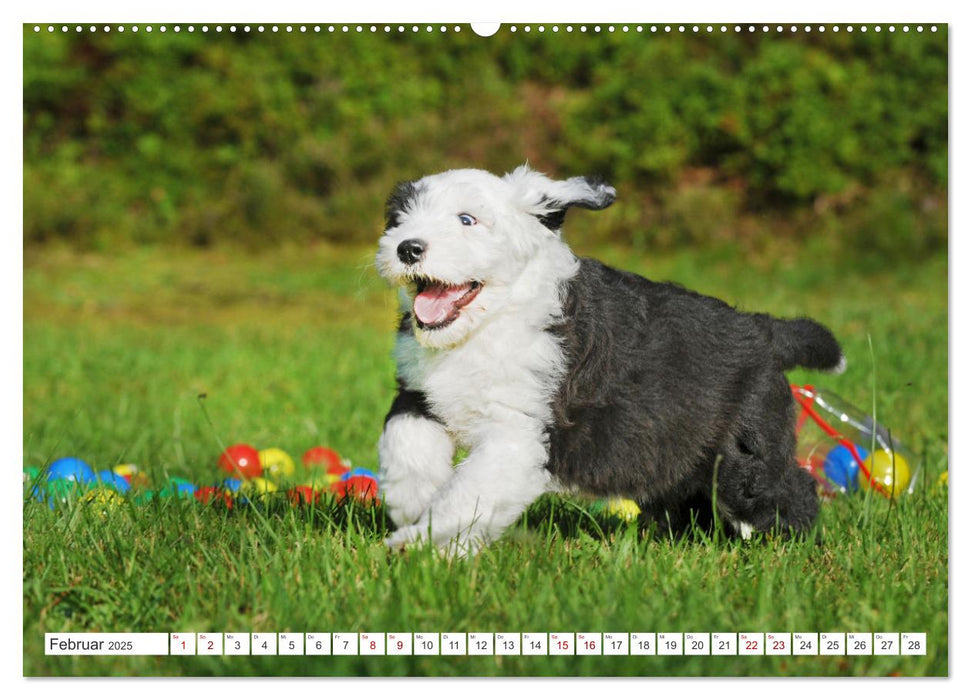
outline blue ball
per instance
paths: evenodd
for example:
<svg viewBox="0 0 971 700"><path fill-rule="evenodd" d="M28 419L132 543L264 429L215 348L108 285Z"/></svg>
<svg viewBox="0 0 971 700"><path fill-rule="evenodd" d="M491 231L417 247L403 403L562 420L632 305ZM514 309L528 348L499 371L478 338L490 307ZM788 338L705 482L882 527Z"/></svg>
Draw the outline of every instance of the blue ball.
<svg viewBox="0 0 971 700"><path fill-rule="evenodd" d="M71 502L72 498L77 498L86 489L86 485L80 483L72 479L60 478L49 481L37 486L32 489L32 496L37 500L41 502L45 502L53 510L58 504Z"/></svg>
<svg viewBox="0 0 971 700"><path fill-rule="evenodd" d="M368 469L359 467L355 467L341 476L341 481L345 481L353 477L362 476L370 478L377 481L377 475L372 471Z"/></svg>
<svg viewBox="0 0 971 700"><path fill-rule="evenodd" d="M97 473L97 478L103 485L113 489L121 493L127 493L131 488L130 484L121 476L110 470L104 470Z"/></svg>
<svg viewBox="0 0 971 700"><path fill-rule="evenodd" d="M854 491L858 488L858 478L859 466L850 450L843 445L836 445L826 456L824 464L824 473L829 480L843 490ZM870 453L859 445L854 446L861 460L865 460Z"/></svg>
<svg viewBox="0 0 971 700"><path fill-rule="evenodd" d="M32 497L37 501L43 503L46 501L49 508L54 510L57 502L55 498L48 498L46 491L40 487L34 487L31 492Z"/></svg>
<svg viewBox="0 0 971 700"><path fill-rule="evenodd" d="M96 480L96 476L91 466L79 458L73 457L65 457L55 461L50 465L46 471L48 481L52 481L62 479L83 484L87 484Z"/></svg>
<svg viewBox="0 0 971 700"><path fill-rule="evenodd" d="M179 478L173 478L169 480L167 488L172 490L175 494L180 497L184 495L193 496L197 490L197 486L185 479Z"/></svg>
<svg viewBox="0 0 971 700"><path fill-rule="evenodd" d="M229 478L222 481L222 487L227 490L233 493L237 493L240 489L243 483L241 479Z"/></svg>

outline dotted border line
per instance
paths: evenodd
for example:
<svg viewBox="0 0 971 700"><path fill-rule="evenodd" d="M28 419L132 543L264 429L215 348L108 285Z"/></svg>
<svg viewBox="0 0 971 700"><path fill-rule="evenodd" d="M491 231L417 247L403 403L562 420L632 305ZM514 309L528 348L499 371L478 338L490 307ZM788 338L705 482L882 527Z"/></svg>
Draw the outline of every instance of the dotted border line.
<svg viewBox="0 0 971 700"><path fill-rule="evenodd" d="M361 33L365 32L376 33L380 31L386 33L410 31L414 33L421 31L421 27L417 25L321 25L215 25L211 27L207 25L157 25L115 25L86 25L88 32L93 33L99 31L106 33L115 31L123 34L126 30L136 33L141 30L147 33L155 31L179 33L183 32L194 33L198 30L203 33L215 32L220 33L227 31L231 33L280 33ZM53 33L59 30L64 34L73 30L77 33L82 33L86 27L81 25L33 25L33 33L41 33L45 28L48 33ZM448 31L450 27L444 25L437 27L442 34ZM434 31L435 27L427 24L423 29L429 33ZM454 32L464 31L459 25L452 26Z"/></svg>
<svg viewBox="0 0 971 700"><path fill-rule="evenodd" d="M858 31L865 34L869 31L894 33L898 30L908 34L912 29L918 33L925 32L925 25L767 25L666 25L653 25L584 25L537 25L511 25L502 27L500 31L531 33L534 29L538 33L552 32L609 33L666 33L715 34L733 32L737 34L746 33L778 34L804 32L833 33ZM161 33L201 32L258 33L356 33L419 33L423 29L427 34L437 30L441 33L464 31L462 27L455 25L301 25L201 25L141 25L86 25L88 32L122 33L126 31L152 33L156 30ZM68 33L73 29L75 33L84 33L85 25L33 25L34 34L57 32ZM938 25L929 25L929 32L938 32Z"/></svg>
<svg viewBox="0 0 971 700"><path fill-rule="evenodd" d="M822 33L827 31L827 25L712 25L651 25L647 28L643 25L623 25L619 26L611 25L604 27L593 25L592 32L601 34L605 28L608 33L613 33L619 30L623 33L631 32L670 33L675 30L679 33L704 33L711 34L732 32L737 33L769 33L773 30L777 33L783 33L788 29L790 33L797 33L801 28L806 34L815 31ZM879 34L885 25L843 25L844 31L851 33L856 29L863 33L871 29ZM828 29L836 34L841 31L841 25L830 25ZM907 33L911 31L911 25L899 25L902 32ZM897 29L897 25L886 25L887 32L894 33ZM924 32L925 25L912 25L917 32ZM578 29L581 33L588 32L587 25L579 25ZM569 33L574 31L574 25L565 25L565 31ZM517 32L517 25L511 25L507 30L513 33ZM553 25L550 30L555 33L560 31L559 25ZM929 26L930 32L937 32L939 28L935 25ZM531 32L531 26L523 26L523 31L527 33ZM536 28L541 33L545 31L545 27L541 25Z"/></svg>

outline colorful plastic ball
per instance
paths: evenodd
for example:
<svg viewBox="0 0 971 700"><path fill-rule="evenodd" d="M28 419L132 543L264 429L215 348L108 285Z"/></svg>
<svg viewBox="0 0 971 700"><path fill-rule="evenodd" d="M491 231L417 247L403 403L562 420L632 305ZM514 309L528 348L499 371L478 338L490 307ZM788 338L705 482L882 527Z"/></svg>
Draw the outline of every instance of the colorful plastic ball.
<svg viewBox="0 0 971 700"><path fill-rule="evenodd" d="M137 505L141 506L149 503L157 497L156 491L151 490L144 490L136 494L133 500L136 506Z"/></svg>
<svg viewBox="0 0 971 700"><path fill-rule="evenodd" d="M335 451L329 448L320 446L316 446L306 451L302 457L302 461L305 467L312 469L322 469L328 473L338 473L342 474L350 469Z"/></svg>
<svg viewBox="0 0 971 700"><path fill-rule="evenodd" d="M278 486L272 482L263 478L257 477L244 482L241 487L241 492L251 499L259 498L278 491Z"/></svg>
<svg viewBox="0 0 971 700"><path fill-rule="evenodd" d="M193 497L197 487L186 479L178 478L171 478L166 486L158 491L158 496L165 498L174 496L178 498L188 499Z"/></svg>
<svg viewBox="0 0 971 700"><path fill-rule="evenodd" d="M223 488L215 486L204 486L198 488L194 494L195 499L204 504L208 504L214 501L222 501L227 508L232 508L232 497Z"/></svg>
<svg viewBox="0 0 971 700"><path fill-rule="evenodd" d="M640 515L641 511L637 503L631 500L622 498L609 498L605 510L607 515L621 519L625 521L633 521Z"/></svg>
<svg viewBox="0 0 971 700"><path fill-rule="evenodd" d="M321 498L321 492L307 485L298 485L287 490L287 495L292 505L297 506L314 504L319 502Z"/></svg>
<svg viewBox="0 0 971 700"><path fill-rule="evenodd" d="M80 497L87 488L86 484L66 479L57 479L52 481L48 481L34 488L31 493L37 501L44 502L53 510L57 504L65 504Z"/></svg>
<svg viewBox="0 0 971 700"><path fill-rule="evenodd" d="M354 467L340 476L340 480L345 481L351 478L359 476L377 480L377 475L372 471L368 469L359 467Z"/></svg>
<svg viewBox="0 0 971 700"><path fill-rule="evenodd" d="M242 486L243 482L241 479L233 478L227 478L221 484L222 488L229 494L235 494L239 492Z"/></svg>
<svg viewBox="0 0 971 700"><path fill-rule="evenodd" d="M826 478L832 483L845 491L856 491L858 481L859 465L852 453L845 445L839 444L827 453L823 467ZM855 448L861 459L865 460L869 454L867 450L856 444Z"/></svg>
<svg viewBox="0 0 971 700"><path fill-rule="evenodd" d="M128 481L122 476L117 474L111 470L104 470L97 473L97 479L102 486L110 488L120 493L125 493L130 491L131 487Z"/></svg>
<svg viewBox="0 0 971 700"><path fill-rule="evenodd" d="M245 444L237 444L229 447L221 454L218 461L220 468L232 475L240 475L245 479L255 478L263 474L258 451L252 446Z"/></svg>
<svg viewBox="0 0 971 700"><path fill-rule="evenodd" d="M596 501L590 507L591 513L601 515L626 521L632 521L636 519L641 512L640 507L634 501L618 497L605 499Z"/></svg>
<svg viewBox="0 0 971 700"><path fill-rule="evenodd" d="M379 501L378 494L378 484L376 480L367 477L357 476L344 481L340 481L331 487L331 491L341 498L354 498L363 502Z"/></svg>
<svg viewBox="0 0 971 700"><path fill-rule="evenodd" d="M124 504L125 500L118 492L111 488L99 486L89 491L82 496L81 501L85 505L97 507L101 509L101 515L106 515L109 510L115 508Z"/></svg>
<svg viewBox="0 0 971 700"><path fill-rule="evenodd" d="M78 458L72 457L65 457L55 461L47 468L46 472L48 481L62 480L73 481L82 484L87 484L95 481L96 477L94 472L90 465Z"/></svg>
<svg viewBox="0 0 971 700"><path fill-rule="evenodd" d="M879 491L885 496L897 498L908 488L911 478L911 472L909 462L899 453L893 454L881 449L876 451L868 458L864 460L864 466L870 474L870 481L865 476L861 470L859 477L860 483L865 488L871 488L871 480L880 487Z"/></svg>
<svg viewBox="0 0 971 700"><path fill-rule="evenodd" d="M130 484L131 477L139 471L136 465L132 464L120 464L111 469L112 472L126 479Z"/></svg>
<svg viewBox="0 0 971 700"><path fill-rule="evenodd" d="M299 485L308 487L318 491L327 491L331 486L333 484L340 480L339 477L333 477L330 475L318 473L314 473L308 478L302 481Z"/></svg>
<svg viewBox="0 0 971 700"><path fill-rule="evenodd" d="M147 476L141 472L135 464L122 464L114 467L111 471L123 478L134 488L146 488L149 484L149 480Z"/></svg>
<svg viewBox="0 0 971 700"><path fill-rule="evenodd" d="M258 451L258 455L264 474L270 477L278 479L292 479L296 473L296 468L293 460L290 455L280 448L273 447Z"/></svg>

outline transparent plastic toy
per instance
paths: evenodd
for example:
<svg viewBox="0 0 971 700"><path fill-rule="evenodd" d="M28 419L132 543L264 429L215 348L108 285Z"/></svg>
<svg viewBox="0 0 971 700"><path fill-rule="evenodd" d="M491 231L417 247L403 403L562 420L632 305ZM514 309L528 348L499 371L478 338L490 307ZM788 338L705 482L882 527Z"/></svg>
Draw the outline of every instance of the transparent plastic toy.
<svg viewBox="0 0 971 700"><path fill-rule="evenodd" d="M797 461L819 482L822 497L830 497L871 488L887 498L896 498L915 491L921 467L918 458L895 438L887 428L874 421L872 416L848 403L834 393L809 385L790 385L796 404Z"/></svg>

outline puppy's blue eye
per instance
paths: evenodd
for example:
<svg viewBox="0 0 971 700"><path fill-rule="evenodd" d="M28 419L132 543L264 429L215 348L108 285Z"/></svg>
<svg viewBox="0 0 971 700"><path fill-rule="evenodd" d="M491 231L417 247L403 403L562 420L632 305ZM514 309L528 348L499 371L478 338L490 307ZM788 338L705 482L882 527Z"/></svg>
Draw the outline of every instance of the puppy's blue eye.
<svg viewBox="0 0 971 700"><path fill-rule="evenodd" d="M470 215L463 213L458 215L460 222L465 226L471 226L477 223L476 219Z"/></svg>

